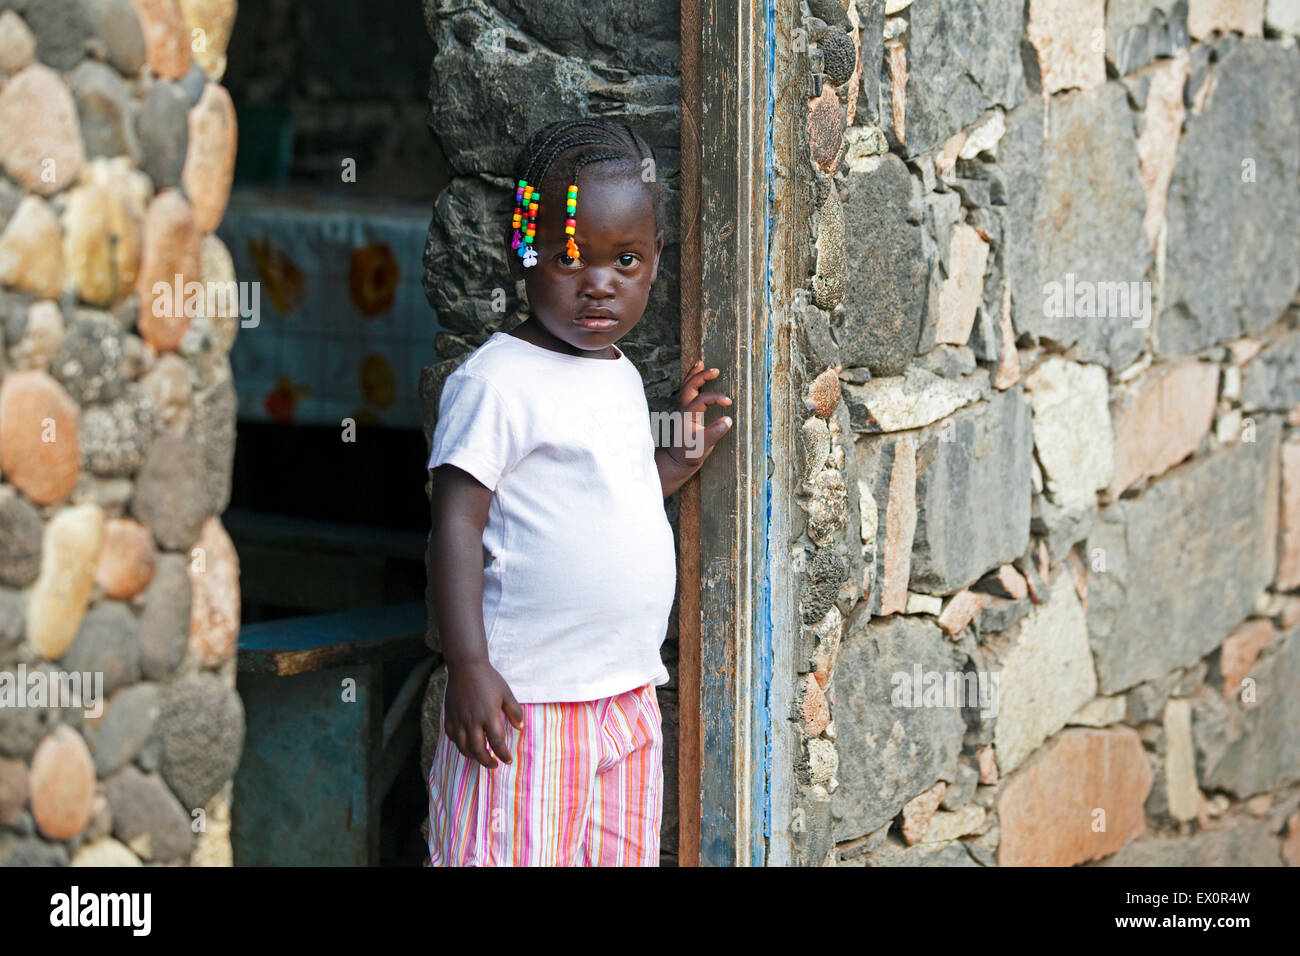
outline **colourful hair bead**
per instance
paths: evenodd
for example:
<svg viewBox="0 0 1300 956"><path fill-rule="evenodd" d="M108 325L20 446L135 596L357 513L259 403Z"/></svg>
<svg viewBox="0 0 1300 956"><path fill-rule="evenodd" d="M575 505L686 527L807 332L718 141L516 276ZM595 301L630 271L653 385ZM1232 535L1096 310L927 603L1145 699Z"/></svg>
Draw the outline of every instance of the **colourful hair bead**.
<svg viewBox="0 0 1300 956"><path fill-rule="evenodd" d="M581 257L580 250L575 241L574 236L576 229L576 206L578 187L575 183L569 185L566 198L566 209L567 217L565 230L568 235L566 246L566 253L570 258L577 259Z"/></svg>
<svg viewBox="0 0 1300 956"><path fill-rule="evenodd" d="M535 265L538 259L537 253L532 247L535 242L536 230L536 221L541 199L541 192L521 178L517 182L515 190L515 207L511 220L514 231L511 244L523 260L526 268ZM565 226L566 240L565 253L572 258L580 258L580 251L574 239L576 228L576 203L578 188L576 183L568 186L565 199L566 215Z"/></svg>
<svg viewBox="0 0 1300 956"><path fill-rule="evenodd" d="M520 231L525 213L524 207L526 194L530 194L532 190L526 180L522 178L518 180L515 192L515 207L512 217L512 225L514 232L511 242L512 248L520 250L520 254L523 255L523 237Z"/></svg>

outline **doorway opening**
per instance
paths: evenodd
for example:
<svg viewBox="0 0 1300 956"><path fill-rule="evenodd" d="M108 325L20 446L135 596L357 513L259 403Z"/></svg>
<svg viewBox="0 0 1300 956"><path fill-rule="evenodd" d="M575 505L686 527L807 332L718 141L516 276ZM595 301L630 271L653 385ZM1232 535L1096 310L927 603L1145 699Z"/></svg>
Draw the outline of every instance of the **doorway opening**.
<svg viewBox="0 0 1300 956"><path fill-rule="evenodd" d="M448 179L447 163L426 125L428 68L434 52L417 4L402 0L322 7L286 0L242 0L235 24L224 82L235 103L240 131L235 187L218 235L230 251L238 281L260 283L259 315L240 329L230 357L239 403L232 500L222 519L240 555L243 608L238 686L245 702L248 732L235 792L234 863L419 865L427 854L418 830L428 807L418 761L419 704L432 659L424 645L425 547L429 518L422 464L427 457L418 392L420 368L430 360L435 327L419 278L431 202Z"/></svg>

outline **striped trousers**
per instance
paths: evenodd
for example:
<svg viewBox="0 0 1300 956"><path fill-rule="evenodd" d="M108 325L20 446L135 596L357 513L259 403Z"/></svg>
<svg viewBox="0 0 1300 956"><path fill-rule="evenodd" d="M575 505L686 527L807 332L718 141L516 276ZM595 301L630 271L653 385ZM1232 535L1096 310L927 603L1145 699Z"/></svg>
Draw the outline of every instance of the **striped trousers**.
<svg viewBox="0 0 1300 956"><path fill-rule="evenodd" d="M662 815L662 721L654 684L589 702L522 703L525 727L521 733L502 717L514 762L489 769L462 754L441 729L445 711L440 709L439 738L429 777L430 866L658 866Z"/></svg>

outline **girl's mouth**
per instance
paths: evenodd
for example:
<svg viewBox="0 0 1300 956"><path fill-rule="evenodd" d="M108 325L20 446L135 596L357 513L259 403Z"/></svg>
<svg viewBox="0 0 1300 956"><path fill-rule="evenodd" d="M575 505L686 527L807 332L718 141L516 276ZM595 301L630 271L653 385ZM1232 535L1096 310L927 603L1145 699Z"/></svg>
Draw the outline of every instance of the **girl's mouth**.
<svg viewBox="0 0 1300 956"><path fill-rule="evenodd" d="M594 316L581 316L575 321L579 326L592 331L605 331L613 328L618 324L618 320L612 317Z"/></svg>

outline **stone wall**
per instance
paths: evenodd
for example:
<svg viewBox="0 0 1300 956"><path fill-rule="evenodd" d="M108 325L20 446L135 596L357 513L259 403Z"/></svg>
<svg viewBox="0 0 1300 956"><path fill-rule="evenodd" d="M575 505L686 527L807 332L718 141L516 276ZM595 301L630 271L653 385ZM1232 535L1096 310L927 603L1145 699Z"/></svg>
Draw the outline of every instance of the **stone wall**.
<svg viewBox="0 0 1300 956"><path fill-rule="evenodd" d="M243 709L234 687L239 598L237 557L218 517L229 502L236 403L227 356L240 322L235 310L162 300L154 283L235 281L229 253L213 234L228 202L236 145L234 110L221 81L235 0L0 0L0 552L0 864L230 864L230 784L244 741ZM80 706L34 693L52 674L91 674ZM102 708L92 707L95 681L102 680Z"/></svg>
<svg viewBox="0 0 1300 956"><path fill-rule="evenodd" d="M792 830L796 858L807 865L1300 865L1300 505L1300 5L1291 0L894 0L807 0L803 35L814 69L807 106L810 155L792 175L815 189L814 272L796 312L803 382L798 596L803 620L797 695L802 744Z"/></svg>
<svg viewBox="0 0 1300 956"><path fill-rule="evenodd" d="M680 376L679 252L680 74L679 4L609 0L595 18L581 5L555 0L519 3L514 0L424 0L425 17L436 48L431 74L429 123L454 170L450 184L437 195L424 260L426 293L443 330L433 341L440 361L422 370L420 390L430 448L443 381L466 357L496 331L510 330L527 316L524 282L511 283L502 235L513 208L512 160L534 129L556 120L597 114L629 123L654 149L658 158L656 173L667 186L665 240L658 275L643 319L619 344L642 374L651 412L672 410ZM661 849L666 863L675 859L677 846L676 755L677 731L677 614L675 605L662 655L672 680L658 689L665 739L665 793ZM424 699L422 765L426 780L438 731L438 715L446 674L440 666L431 677ZM679 491L664 503L676 534L678 523ZM428 646L439 649L431 603Z"/></svg>

